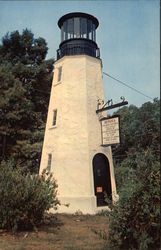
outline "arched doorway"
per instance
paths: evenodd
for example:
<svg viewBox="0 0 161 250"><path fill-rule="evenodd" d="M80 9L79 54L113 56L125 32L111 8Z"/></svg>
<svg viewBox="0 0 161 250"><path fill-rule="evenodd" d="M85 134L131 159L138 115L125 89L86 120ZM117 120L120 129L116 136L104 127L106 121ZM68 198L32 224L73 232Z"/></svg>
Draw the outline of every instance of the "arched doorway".
<svg viewBox="0 0 161 250"><path fill-rule="evenodd" d="M110 200L112 200L111 182L110 173L109 162L107 158L104 154L100 153L99 153L95 155L93 159L93 168L94 184L95 194L97 198L97 206L107 206L107 202L105 200L105 192Z"/></svg>

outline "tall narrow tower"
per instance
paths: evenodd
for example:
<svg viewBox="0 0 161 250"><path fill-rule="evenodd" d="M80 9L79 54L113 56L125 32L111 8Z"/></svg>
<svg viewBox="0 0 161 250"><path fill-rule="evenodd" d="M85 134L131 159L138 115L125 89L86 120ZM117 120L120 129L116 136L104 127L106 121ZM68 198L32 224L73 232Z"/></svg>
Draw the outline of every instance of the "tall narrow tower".
<svg viewBox="0 0 161 250"><path fill-rule="evenodd" d="M55 65L51 93L46 127L40 169L40 174L44 168L48 168L53 174L58 184L58 197L62 204L69 204L69 208L63 205L59 208L58 212L62 212L73 213L80 210L84 213L94 214L100 209L108 207L104 197L105 192L110 199L114 200L116 193L111 147L103 147L102 142L100 117L96 112L98 105L98 100L104 100L104 94L102 82L102 66L98 47L96 41L96 30L99 24L97 19L93 16L85 13L76 12L67 14L59 19L58 25L61 30L61 42L57 54L57 59ZM102 113L101 115L107 115Z"/></svg>

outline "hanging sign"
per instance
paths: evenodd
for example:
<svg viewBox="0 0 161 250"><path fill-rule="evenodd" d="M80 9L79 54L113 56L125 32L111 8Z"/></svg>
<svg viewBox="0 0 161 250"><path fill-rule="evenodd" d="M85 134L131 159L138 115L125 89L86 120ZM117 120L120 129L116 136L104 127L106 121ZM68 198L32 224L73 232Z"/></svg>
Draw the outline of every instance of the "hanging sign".
<svg viewBox="0 0 161 250"><path fill-rule="evenodd" d="M120 121L119 116L112 116L114 117L106 118L102 118L101 122L102 124L102 146L106 146L120 144Z"/></svg>

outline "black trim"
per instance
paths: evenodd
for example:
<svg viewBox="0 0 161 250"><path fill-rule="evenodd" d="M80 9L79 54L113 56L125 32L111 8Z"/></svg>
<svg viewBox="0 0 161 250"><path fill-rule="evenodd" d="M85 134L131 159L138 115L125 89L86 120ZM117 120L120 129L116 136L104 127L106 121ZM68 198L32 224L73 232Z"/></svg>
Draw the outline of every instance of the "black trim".
<svg viewBox="0 0 161 250"><path fill-rule="evenodd" d="M88 55L93 57L100 58L100 52L98 47L96 43L93 41L89 39L81 38L76 38L72 39L69 39L65 41L64 41L59 45L59 49L57 51L57 60L63 57L63 56L74 55Z"/></svg>
<svg viewBox="0 0 161 250"><path fill-rule="evenodd" d="M81 42L81 44L84 40L85 43L89 42L87 43L91 43L91 45L96 47L97 49L98 47L96 43L96 42L93 41L93 40L85 38L69 38L71 39L67 39L61 42L59 46L60 49L61 47L62 46L66 43L70 44L70 43L74 44L76 42Z"/></svg>

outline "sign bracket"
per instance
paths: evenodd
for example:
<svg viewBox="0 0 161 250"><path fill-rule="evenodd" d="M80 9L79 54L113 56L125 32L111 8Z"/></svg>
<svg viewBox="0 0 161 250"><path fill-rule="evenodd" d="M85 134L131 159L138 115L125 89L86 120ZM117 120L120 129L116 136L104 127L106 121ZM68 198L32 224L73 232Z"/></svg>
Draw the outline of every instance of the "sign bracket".
<svg viewBox="0 0 161 250"><path fill-rule="evenodd" d="M114 104L113 103L112 99L107 101L103 106L102 108L96 110L96 112L97 114L106 110L108 110L123 106L128 104L128 102L127 100L126 102L124 97L119 98L122 99L122 102L121 102ZM106 106L107 105L109 106Z"/></svg>

